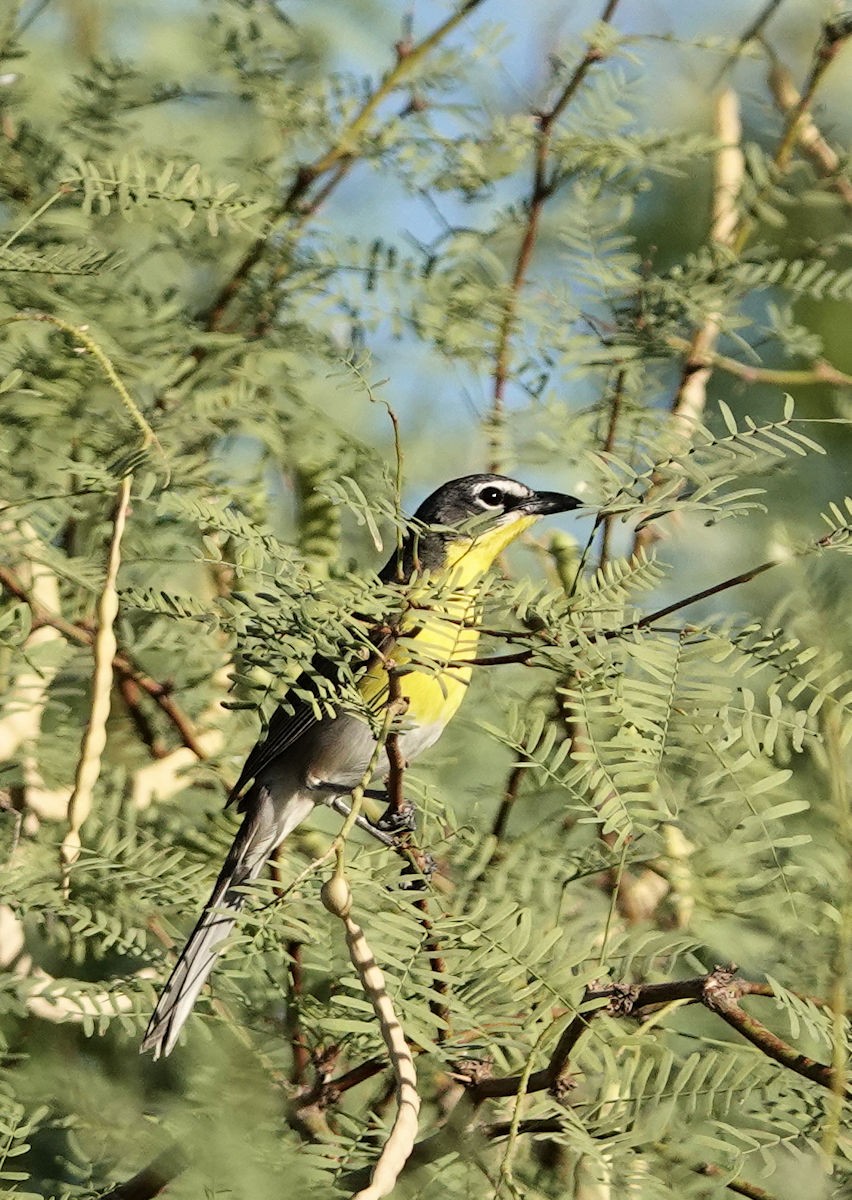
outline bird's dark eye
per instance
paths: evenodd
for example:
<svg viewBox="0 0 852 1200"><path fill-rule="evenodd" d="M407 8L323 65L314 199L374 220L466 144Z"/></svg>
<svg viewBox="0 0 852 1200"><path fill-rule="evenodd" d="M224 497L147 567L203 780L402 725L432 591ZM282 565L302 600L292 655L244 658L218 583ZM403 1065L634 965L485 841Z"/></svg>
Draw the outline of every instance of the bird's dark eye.
<svg viewBox="0 0 852 1200"><path fill-rule="evenodd" d="M502 505L504 501L504 497L502 492L498 487L490 486L483 489L479 492L478 499L485 505L489 507L498 507Z"/></svg>

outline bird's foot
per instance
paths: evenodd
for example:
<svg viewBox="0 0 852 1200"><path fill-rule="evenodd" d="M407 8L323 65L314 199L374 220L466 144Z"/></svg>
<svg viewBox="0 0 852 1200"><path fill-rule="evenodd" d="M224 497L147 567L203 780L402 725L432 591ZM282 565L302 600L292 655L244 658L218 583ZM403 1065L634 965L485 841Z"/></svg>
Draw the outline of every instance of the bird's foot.
<svg viewBox="0 0 852 1200"><path fill-rule="evenodd" d="M377 828L398 838L405 834L412 833L417 829L417 817L416 810L413 804L407 801L401 806L390 804L384 813L375 823Z"/></svg>

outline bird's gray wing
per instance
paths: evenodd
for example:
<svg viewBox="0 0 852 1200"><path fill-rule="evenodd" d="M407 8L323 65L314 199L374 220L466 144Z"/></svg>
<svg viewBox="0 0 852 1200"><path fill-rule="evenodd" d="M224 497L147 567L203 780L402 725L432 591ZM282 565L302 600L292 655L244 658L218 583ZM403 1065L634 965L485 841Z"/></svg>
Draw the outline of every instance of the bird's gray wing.
<svg viewBox="0 0 852 1200"><path fill-rule="evenodd" d="M265 736L258 740L248 756L237 781L229 795L226 807L242 799L248 785L319 722L316 707L303 697L305 692L319 693L312 682L319 676L332 681L338 680L338 671L328 659L318 656L311 663L311 670L300 675L285 697L284 702L274 711ZM372 630L369 639L379 655L388 654L396 638L386 625ZM366 660L358 674L368 669L371 660ZM244 811L243 803L238 803L238 811ZM325 697L323 707L329 706Z"/></svg>
<svg viewBox="0 0 852 1200"><path fill-rule="evenodd" d="M239 800L248 785L317 723L317 717L313 706L306 700L293 697L292 690L284 702L274 711L265 736L258 740L248 756L237 781L229 794L227 806ZM243 812L243 807L239 804L239 810Z"/></svg>

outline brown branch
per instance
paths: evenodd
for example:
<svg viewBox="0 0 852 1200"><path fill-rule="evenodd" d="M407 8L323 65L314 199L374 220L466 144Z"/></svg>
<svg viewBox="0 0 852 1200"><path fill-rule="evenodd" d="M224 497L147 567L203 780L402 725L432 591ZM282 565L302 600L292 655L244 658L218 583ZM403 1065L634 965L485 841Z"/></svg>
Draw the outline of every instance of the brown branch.
<svg viewBox="0 0 852 1200"><path fill-rule="evenodd" d="M817 90L826 72L834 61L845 42L852 34L852 14L846 13L824 24L815 52L812 66L800 96L788 113L783 133L775 157L775 164L783 171L789 167L795 145L800 138L802 123L812 104Z"/></svg>
<svg viewBox="0 0 852 1200"><path fill-rule="evenodd" d="M772 1195L765 1189L740 1178L736 1177L725 1182L726 1188L735 1194L745 1197L749 1200L773 1200ZM712 1177L718 1177L728 1174L714 1164L704 1164L698 1169L701 1174Z"/></svg>
<svg viewBox="0 0 852 1200"><path fill-rule="evenodd" d="M189 1167L189 1162L177 1144L173 1143L133 1177L101 1196L99 1200L149 1200L158 1195L180 1174Z"/></svg>
<svg viewBox="0 0 852 1200"><path fill-rule="evenodd" d="M714 88L736 63L750 43L757 39L761 39L765 26L783 2L783 0L767 0L767 2L751 23L741 35L732 53L727 59L715 79Z"/></svg>
<svg viewBox="0 0 852 1200"><path fill-rule="evenodd" d="M302 958L302 942L291 938L286 947L289 963L290 987L291 1002L287 1009L288 1022L291 1029L290 1035L292 1059L291 1081L299 1086L305 1079L310 1060L310 1054L299 1019L299 1004L304 991L304 978Z"/></svg>
<svg viewBox="0 0 852 1200"><path fill-rule="evenodd" d="M374 1057L352 1068L336 1078L323 1084L318 1101L322 1107L328 1107L337 1102L340 1096L351 1089L387 1070L389 1064L386 1057Z"/></svg>
<svg viewBox="0 0 852 1200"><path fill-rule="evenodd" d="M707 975L678 981L637 985L614 983L599 988L587 987L581 1005L586 1011L577 1013L563 1031L546 1067L531 1074L524 1089L528 1093L551 1089L566 1077L570 1056L581 1037L600 1013L616 1017L636 1016L642 1009L680 1001L699 1003L722 1018L765 1055L782 1066L831 1091L835 1075L832 1067L813 1060L795 1050L742 1008L739 1002L740 996L750 994L751 981L736 979L734 967L718 967ZM468 1096L475 1106L487 1099L516 1095L522 1080L521 1074L503 1077L479 1079L469 1085Z"/></svg>
<svg viewBox="0 0 852 1200"><path fill-rule="evenodd" d="M646 628L681 609L752 580L769 570L786 564L792 560L829 547L837 536L835 532L830 532L799 550L765 562L702 590L688 595L633 622L615 629L594 631L594 636L608 640L621 637L630 632ZM464 665L491 667L512 664L525 665L548 648L566 650L578 645L578 640L559 643L553 641L537 647L529 647L510 654L483 656L464 660Z"/></svg>
<svg viewBox="0 0 852 1200"><path fill-rule="evenodd" d="M158 682L135 665L126 652L115 654L112 661L113 669L121 676L131 680L157 703L176 729L184 746L191 750L200 760L207 757L190 719L174 701L168 684ZM0 583L10 594L28 604L32 614L33 628L47 626L55 629L69 640L83 646L93 646L94 633L84 625L73 623L41 606L23 585L16 573L4 564L0 564Z"/></svg>
<svg viewBox="0 0 852 1200"><path fill-rule="evenodd" d="M154 728L148 715L140 703L140 688L136 681L129 676L119 675L117 682L119 691L131 722L142 743L146 746L152 758L161 759L168 755L168 750Z"/></svg>
<svg viewBox="0 0 852 1200"><path fill-rule="evenodd" d="M516 801L525 772L525 765L518 763L511 769L500 805L493 824L491 834L498 844L505 835L509 817ZM494 854L492 854L492 862L494 859Z"/></svg>
<svg viewBox="0 0 852 1200"><path fill-rule="evenodd" d="M793 552L789 555L769 560L737 575L728 578L710 587L689 595L663 608L657 610L614 632L618 636L636 629L645 628L680 609L754 579L772 568L784 565L791 560L830 546L835 537L835 532L830 532L799 550Z"/></svg>
<svg viewBox="0 0 852 1200"><path fill-rule="evenodd" d="M615 983L600 989L586 988L580 1007L597 1002L607 1001L598 1007L574 1016L561 1035L546 1067L531 1074L526 1088L527 1093L550 1089L566 1074L568 1061L573 1050L596 1016L603 1012L613 1015L630 1015L640 1008L684 999L695 1001L700 1000L707 977L650 985L627 985ZM473 1103L478 1104L486 1099L516 1095L521 1075L482 1079L475 1082L468 1093Z"/></svg>
<svg viewBox="0 0 852 1200"><path fill-rule="evenodd" d="M406 765L401 749L398 731L392 728L387 736L384 748L388 762L388 773L385 784L388 802L388 814L392 822L398 823L403 820L407 807L404 795L404 774ZM396 704L401 713L408 707L408 698L403 696L399 674L389 662L387 671L388 681L388 699L390 704Z"/></svg>
<svg viewBox="0 0 852 1200"><path fill-rule="evenodd" d="M389 769L386 784L388 803L387 814L392 824L403 823L409 806L404 795L404 774L406 766L397 731L392 728L386 737L385 746ZM415 905L421 914L420 923L425 935L425 945L434 979L434 992L441 996L447 995L446 973L447 969L429 912L428 898L424 895L418 898ZM427 866L426 856L411 844L411 833L404 830L395 836L399 847L405 851L410 863L423 875ZM388 674L388 701L404 713L408 706L408 698L402 694L400 675L389 665ZM430 995L429 1008L441 1023L436 1036L439 1043L445 1040L449 1031L449 1008L444 1002Z"/></svg>
<svg viewBox="0 0 852 1200"><path fill-rule="evenodd" d="M675 335L666 335L665 344L680 353L690 354L696 367L718 368L748 383L775 385L783 387L817 386L821 385L852 386L852 376L843 372L824 360L817 360L810 369L796 369L770 368L749 364L707 349L695 353L689 340Z"/></svg>
<svg viewBox="0 0 852 1200"><path fill-rule="evenodd" d="M742 133L738 99L733 89L726 89L717 97L714 113L715 132L720 144L714 163L713 208L709 240L711 247L725 251L734 247L742 224L739 218L737 206L745 170L745 161L741 146ZM713 353L721 330L721 312L708 312L704 321L694 332L686 350L680 380L671 405L671 419L674 430L685 438L691 438L706 406L706 388L713 369L709 359ZM648 549L659 536L655 526L650 522L635 531L633 555Z"/></svg>
<svg viewBox="0 0 852 1200"><path fill-rule="evenodd" d="M785 559L778 558L770 560L700 591L691 594L662 608L657 610L622 628L619 633L626 633L632 630L646 628L674 612L729 589L751 581L767 571L784 563Z"/></svg>
<svg viewBox="0 0 852 1200"><path fill-rule="evenodd" d="M784 563L787 559L778 558L770 560L737 575L682 598L631 623L612 630L595 632L597 636L609 639L622 636L632 631L646 628L667 616L685 607L752 580L767 571ZM472 666L493 666L509 664L526 664L535 656L541 653L541 648L529 648L517 652L503 655L485 656L468 660Z"/></svg>
<svg viewBox="0 0 852 1200"><path fill-rule="evenodd" d="M291 1083L303 1087L311 1059L300 1021L300 1004L304 991L304 980L302 956L302 943L297 939L289 939L286 944L286 950L290 987L289 998L286 1010L286 1026L289 1033L292 1058ZM269 860L269 871L273 884L274 893L278 899L283 899L284 891L281 869L281 858L282 846L278 845L273 851Z"/></svg>
<svg viewBox="0 0 852 1200"><path fill-rule="evenodd" d="M744 1010L738 1002L738 993L735 981L725 980L722 973L715 973L708 978L701 1000L709 1010L716 1013L727 1023L767 1056L782 1066L832 1091L835 1072L831 1066L817 1062L800 1053L786 1043L759 1021ZM852 1092L846 1091L847 1098L852 1096Z"/></svg>
<svg viewBox="0 0 852 1200"><path fill-rule="evenodd" d="M520 1134L546 1134L563 1132L566 1127L565 1118L558 1117L532 1118L523 1120L519 1123L517 1131ZM477 1134L489 1140L497 1140L509 1136L513 1122L504 1120L483 1124L477 1128Z"/></svg>
<svg viewBox="0 0 852 1200"><path fill-rule="evenodd" d="M489 471L499 471L501 467L500 441L504 416L505 393L510 371L511 347L520 295L525 285L535 246L538 239L543 208L558 189L559 175L548 171L550 149L554 127L582 84L592 66L602 61L604 55L599 45L589 43L582 58L556 100L549 108L536 114L537 136L532 168L532 180L529 198L526 205L526 220L515 259L495 343L492 400L489 422ZM613 16L619 0L607 0L599 22L607 25Z"/></svg>
<svg viewBox="0 0 852 1200"><path fill-rule="evenodd" d="M405 80L433 49L485 0L465 0L454 12L417 44L404 41L398 42L396 62L340 132L335 143L311 163L298 166L290 187L279 206L272 214L267 232L253 243L207 309L199 317L200 324L208 331L219 330L229 304L263 256L281 222L290 215L298 214L303 220L314 213L342 179L357 156L359 140L365 135L378 108ZM303 203L313 184L322 177L330 174L334 175L306 210Z"/></svg>
<svg viewBox="0 0 852 1200"><path fill-rule="evenodd" d="M626 368L622 367L617 374L610 398L607 430L602 449L602 453L611 454L615 449L618 425L621 413L626 375ZM600 523L601 529L601 540L598 566L602 571L610 560L610 546L614 514L606 513Z"/></svg>
<svg viewBox="0 0 852 1200"><path fill-rule="evenodd" d="M546 1090L560 1092L570 1085L568 1067L571 1054L596 1017L603 1013L611 1017L636 1018L644 1010L680 1002L699 1003L722 1018L774 1062L830 1090L835 1079L832 1068L799 1054L742 1009L738 1001L744 996L775 997L770 985L735 977L735 967L717 967L714 971L699 977L649 984L612 984L586 988L581 1005L587 1011L572 1016L544 1068L530 1074L491 1078L482 1070L456 1070L453 1077L465 1087L463 1097L444 1128L415 1145L408 1167L423 1166L459 1149L459 1138L475 1142L479 1136L492 1141L511 1135L513 1122L503 1120L470 1127L472 1112L486 1100L516 1096L522 1084L525 1094ZM521 1121L519 1133L540 1134L558 1133L564 1129L564 1120L558 1116ZM352 1086L382 1069L383 1062L374 1058L335 1082ZM726 1185L734 1192L755 1200L771 1200L770 1195L737 1178ZM346 1187L360 1187L367 1174L362 1170L346 1174ZM710 1175L721 1174L721 1170L709 1163L692 1168ZM334 1084L328 1084L329 1094L335 1099Z"/></svg>
<svg viewBox="0 0 852 1200"><path fill-rule="evenodd" d="M842 173L840 157L822 135L811 114L807 112L799 116L796 136L799 146L820 174L827 178L831 185L840 195L847 207L852 207L852 180ZM782 114L788 115L801 107L801 97L793 82L789 71L771 54L768 81L776 106Z"/></svg>
<svg viewBox="0 0 852 1200"><path fill-rule="evenodd" d="M436 1032L436 1041L440 1044L446 1041L450 1033L450 1012L448 1004L443 1000L436 997L446 997L449 991L446 978L447 966L429 912L428 897L420 896L415 905L421 914L420 924L426 936L425 948L429 958L429 964L433 977L432 986L430 990L429 1005L430 1010L440 1022Z"/></svg>
<svg viewBox="0 0 852 1200"><path fill-rule="evenodd" d="M527 218L513 269L507 297L497 335L489 439L490 451L488 471L499 471L501 467L501 430L504 413L505 392L509 374L512 336L520 294L525 284L540 227L541 216L544 206L557 189L559 177L555 174L548 178L548 159L553 128L594 64L601 61L603 56L599 47L589 42L585 53L558 97L548 110L537 114L538 135L534 157L531 193L527 206ZM502 838L521 783L523 767L515 766L510 773L492 831L496 843ZM618 376L611 410L608 448L612 450L625 373L623 369ZM602 23L610 23L619 0L608 0L600 18ZM605 546L610 533L606 526L603 536ZM490 861L498 854L496 845Z"/></svg>

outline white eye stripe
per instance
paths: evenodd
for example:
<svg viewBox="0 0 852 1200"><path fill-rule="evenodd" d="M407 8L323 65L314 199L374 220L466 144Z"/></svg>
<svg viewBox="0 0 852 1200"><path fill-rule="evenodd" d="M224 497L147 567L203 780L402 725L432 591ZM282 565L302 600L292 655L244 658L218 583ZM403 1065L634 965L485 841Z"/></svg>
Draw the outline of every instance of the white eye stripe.
<svg viewBox="0 0 852 1200"><path fill-rule="evenodd" d="M482 499L486 493L493 492L499 494L502 499L514 499L519 500L529 498L533 493L527 486L517 481L507 478L500 478L493 480L484 480L474 485L473 490L474 497L478 500ZM484 502L490 506L497 502L495 496L494 500L490 497Z"/></svg>

